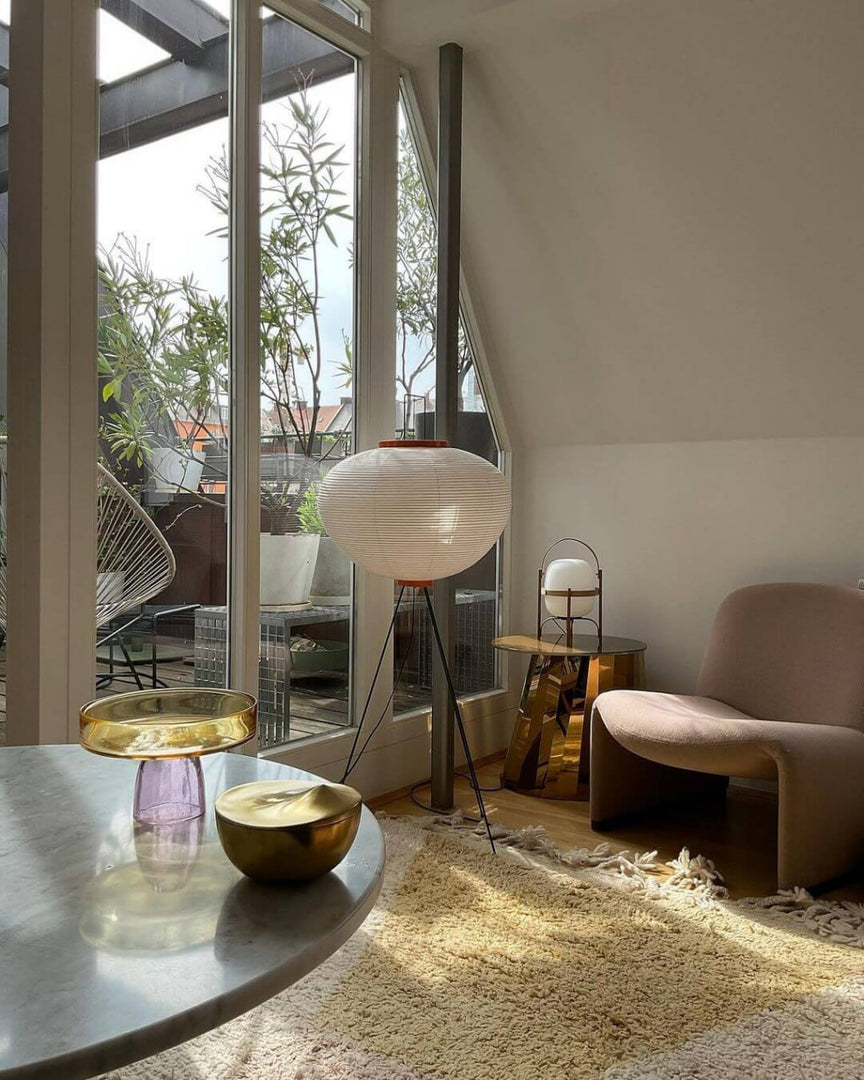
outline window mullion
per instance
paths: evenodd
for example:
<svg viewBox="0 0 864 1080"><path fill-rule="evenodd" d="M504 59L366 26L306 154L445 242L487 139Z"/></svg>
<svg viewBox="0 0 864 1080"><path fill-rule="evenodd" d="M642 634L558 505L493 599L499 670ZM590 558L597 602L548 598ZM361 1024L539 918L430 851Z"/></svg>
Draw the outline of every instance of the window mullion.
<svg viewBox="0 0 864 1080"><path fill-rule="evenodd" d="M229 516L229 660L230 686L257 694L258 675L259 623L260 432L259 293L260 249L259 226L259 119L261 76L261 28L258 5L252 0L234 0L231 19L230 188L230 342L231 388Z"/></svg>

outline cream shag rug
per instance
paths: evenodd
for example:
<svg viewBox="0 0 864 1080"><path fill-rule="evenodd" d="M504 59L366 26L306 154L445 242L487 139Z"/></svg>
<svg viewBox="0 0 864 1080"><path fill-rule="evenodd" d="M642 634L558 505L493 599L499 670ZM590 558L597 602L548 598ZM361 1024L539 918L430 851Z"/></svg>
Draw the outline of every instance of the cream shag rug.
<svg viewBox="0 0 864 1080"><path fill-rule="evenodd" d="M656 853L613 855L605 847L561 853L536 829L499 833L500 855L492 857L482 839L457 822L384 818L389 867L379 903L361 930L338 954L294 988L210 1034L110 1075L113 1080L654 1080L706 1079L862 1080L864 1066L864 906L853 904L819 904L801 890L760 901L729 903L711 862L682 852L665 884L654 874Z"/></svg>

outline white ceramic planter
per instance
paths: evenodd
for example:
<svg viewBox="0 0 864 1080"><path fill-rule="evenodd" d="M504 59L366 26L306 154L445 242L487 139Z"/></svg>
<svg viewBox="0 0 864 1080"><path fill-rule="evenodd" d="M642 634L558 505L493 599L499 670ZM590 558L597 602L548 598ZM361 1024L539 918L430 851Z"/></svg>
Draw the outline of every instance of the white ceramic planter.
<svg viewBox="0 0 864 1080"><path fill-rule="evenodd" d="M152 490L156 492L176 494L178 491L196 493L203 473L205 455L203 451L182 452L172 447L157 447L150 452L150 466L152 477Z"/></svg>
<svg viewBox="0 0 864 1080"><path fill-rule="evenodd" d="M320 537L316 534L296 533L275 536L268 533L262 533L260 552L260 601L265 607L308 603L318 555Z"/></svg>
<svg viewBox="0 0 864 1080"><path fill-rule="evenodd" d="M319 553L311 590L311 599L314 604L338 606L350 604L351 576L351 564L347 557L339 550L329 536L323 535L320 539Z"/></svg>

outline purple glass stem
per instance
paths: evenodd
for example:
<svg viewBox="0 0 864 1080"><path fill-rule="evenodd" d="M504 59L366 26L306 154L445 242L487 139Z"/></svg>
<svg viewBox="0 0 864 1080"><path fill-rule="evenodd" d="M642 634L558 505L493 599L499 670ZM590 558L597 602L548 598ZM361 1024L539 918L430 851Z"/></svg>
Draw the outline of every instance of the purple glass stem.
<svg viewBox="0 0 864 1080"><path fill-rule="evenodd" d="M136 821L155 824L183 821L201 816L205 808L204 782L200 759L196 757L142 760L136 776L133 810L133 817Z"/></svg>

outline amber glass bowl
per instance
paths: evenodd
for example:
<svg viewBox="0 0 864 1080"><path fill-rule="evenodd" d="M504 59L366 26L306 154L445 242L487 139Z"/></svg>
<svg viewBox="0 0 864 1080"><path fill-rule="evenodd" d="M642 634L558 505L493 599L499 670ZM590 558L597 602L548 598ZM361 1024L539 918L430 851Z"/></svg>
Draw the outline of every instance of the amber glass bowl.
<svg viewBox="0 0 864 1080"><path fill-rule="evenodd" d="M193 757L226 750L244 743L255 734L257 710L255 698L242 692L220 689L177 688L139 691L100 698L84 705L80 711L80 743L87 750L104 756L145 760Z"/></svg>

